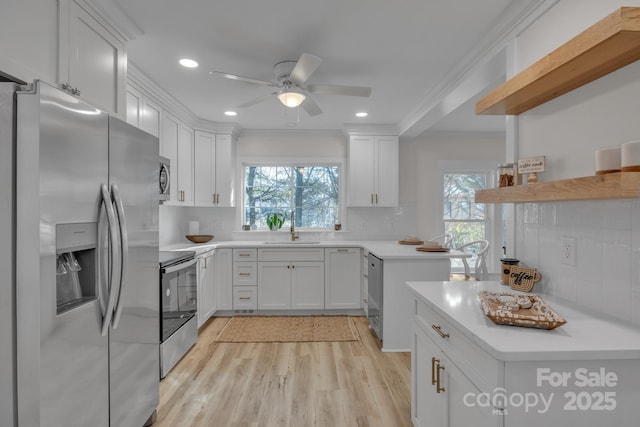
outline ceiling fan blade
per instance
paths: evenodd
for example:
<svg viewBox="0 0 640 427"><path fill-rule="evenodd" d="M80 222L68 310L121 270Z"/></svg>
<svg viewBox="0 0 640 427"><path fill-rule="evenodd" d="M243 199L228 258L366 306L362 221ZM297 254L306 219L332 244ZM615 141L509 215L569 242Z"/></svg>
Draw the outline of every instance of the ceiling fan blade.
<svg viewBox="0 0 640 427"><path fill-rule="evenodd" d="M278 87L278 85L272 82L251 78L223 72L219 71L211 71L210 74L216 74L228 79L246 82L249 83L269 86Z"/></svg>
<svg viewBox="0 0 640 427"><path fill-rule="evenodd" d="M304 101L301 105L302 107L306 112L309 116L314 116L318 115L322 113L322 111L316 102L309 96L307 96Z"/></svg>
<svg viewBox="0 0 640 427"><path fill-rule="evenodd" d="M325 85L319 84L317 85L310 85L306 88L310 93L319 94L340 95L353 96L366 97L370 96L371 92L371 88L367 87L350 86L330 85Z"/></svg>
<svg viewBox="0 0 640 427"><path fill-rule="evenodd" d="M302 85L312 74L318 67L322 61L321 59L313 55L303 53L300 57L290 74L289 79L293 83L297 85Z"/></svg>
<svg viewBox="0 0 640 427"><path fill-rule="evenodd" d="M270 94L259 97L250 101L244 103L237 106L237 108L246 108L271 99L276 94L275 92Z"/></svg>

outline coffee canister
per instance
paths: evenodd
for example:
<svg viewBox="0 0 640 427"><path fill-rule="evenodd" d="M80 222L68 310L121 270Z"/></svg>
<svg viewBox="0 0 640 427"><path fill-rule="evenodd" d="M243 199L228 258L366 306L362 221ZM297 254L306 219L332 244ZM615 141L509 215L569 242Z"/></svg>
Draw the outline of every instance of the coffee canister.
<svg viewBox="0 0 640 427"><path fill-rule="evenodd" d="M501 278L502 284L509 285L509 279L512 266L517 266L519 263L519 259L511 258L504 258L500 260L502 264L501 273Z"/></svg>
<svg viewBox="0 0 640 427"><path fill-rule="evenodd" d="M496 177L497 183L499 187L505 187L512 186L516 184L516 166L512 163L504 163L499 165L496 172L497 176Z"/></svg>

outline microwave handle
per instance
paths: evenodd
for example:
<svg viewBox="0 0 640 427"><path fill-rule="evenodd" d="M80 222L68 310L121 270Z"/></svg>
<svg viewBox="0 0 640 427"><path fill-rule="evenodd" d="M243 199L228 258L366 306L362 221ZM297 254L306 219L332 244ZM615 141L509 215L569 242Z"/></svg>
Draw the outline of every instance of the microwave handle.
<svg viewBox="0 0 640 427"><path fill-rule="evenodd" d="M122 296L127 279L126 279L128 256L128 237L125 214L122 200L117 184L112 184L112 195L115 203L117 218L119 224L120 238L120 260L120 277L118 289L118 293L114 311L115 313L113 320L113 329L117 328L123 311Z"/></svg>
<svg viewBox="0 0 640 427"><path fill-rule="evenodd" d="M195 264L198 260L194 259L187 262L178 264L174 266L163 268L162 271L163 274L167 274L182 270Z"/></svg>
<svg viewBox="0 0 640 427"><path fill-rule="evenodd" d="M102 203L104 204L108 222L110 239L111 260L115 260L117 256L117 236L115 232L116 223L115 222L115 215L106 184L102 184L101 187ZM111 322L116 293L115 294L116 277L113 270L114 263L111 261L111 271L109 276L108 296L108 300L105 312L103 314L101 333L102 337L106 335Z"/></svg>

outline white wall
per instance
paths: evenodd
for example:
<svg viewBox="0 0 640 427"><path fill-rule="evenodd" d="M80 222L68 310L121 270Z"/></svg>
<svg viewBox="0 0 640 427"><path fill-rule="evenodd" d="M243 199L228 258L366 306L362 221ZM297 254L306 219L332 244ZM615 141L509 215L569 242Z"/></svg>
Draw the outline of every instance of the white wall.
<svg viewBox="0 0 640 427"><path fill-rule="evenodd" d="M525 264L539 268L544 277L538 288L575 301L582 305L640 324L640 204L638 200L522 204L516 206L516 255ZM547 171L540 175L541 181L590 175L594 175L594 151L598 148L615 145L634 139L640 139L640 122L637 115L640 110L640 63L636 62L519 116L518 148L520 157L543 155L547 157ZM518 38L517 49L518 65L522 69L621 6L640 6L640 1L626 1L600 0L596 1L562 0ZM560 241L563 236L577 238L577 262L574 267L560 263Z"/></svg>
<svg viewBox="0 0 640 427"><path fill-rule="evenodd" d="M442 229L438 228L442 219L441 204L434 202L442 198L441 178L438 174L438 162L445 160L482 160L495 161L496 166L505 159L505 139L504 134L443 133L430 133L426 132L412 141L400 143L400 192L399 199L401 203L412 203L416 205L417 223L416 231L419 237L425 239L443 233Z"/></svg>
<svg viewBox="0 0 640 427"><path fill-rule="evenodd" d="M55 85L57 73L57 1L49 0L1 0L0 5L0 59L0 70L13 76L28 82L34 79L41 79Z"/></svg>

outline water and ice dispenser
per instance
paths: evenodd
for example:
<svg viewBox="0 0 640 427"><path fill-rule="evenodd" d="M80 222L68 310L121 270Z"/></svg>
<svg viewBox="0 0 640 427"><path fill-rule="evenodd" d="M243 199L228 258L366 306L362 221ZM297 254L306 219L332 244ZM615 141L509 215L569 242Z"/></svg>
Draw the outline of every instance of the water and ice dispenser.
<svg viewBox="0 0 640 427"><path fill-rule="evenodd" d="M56 290L57 314L61 314L87 302L96 299L98 290L98 277L97 273L98 253L98 231L97 222L87 223L57 224L56 229Z"/></svg>

